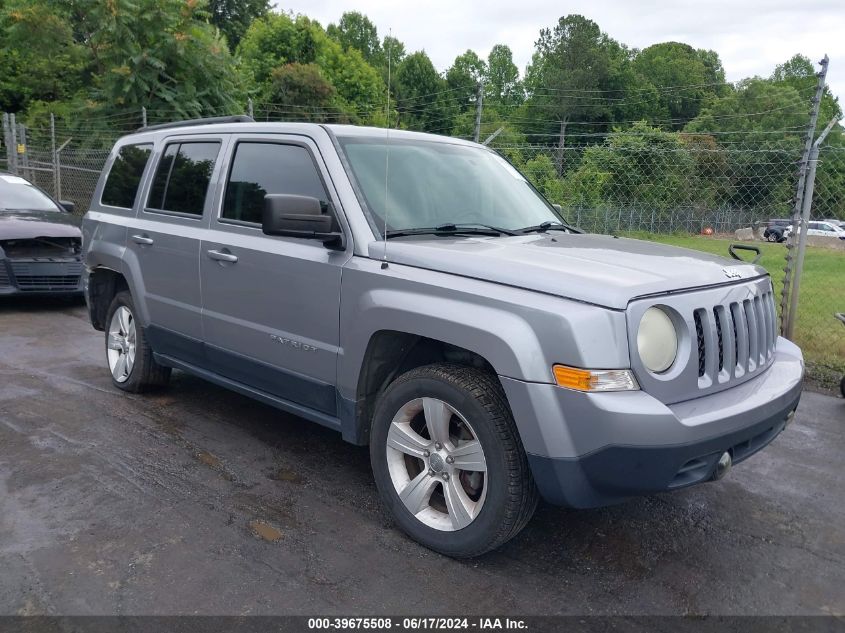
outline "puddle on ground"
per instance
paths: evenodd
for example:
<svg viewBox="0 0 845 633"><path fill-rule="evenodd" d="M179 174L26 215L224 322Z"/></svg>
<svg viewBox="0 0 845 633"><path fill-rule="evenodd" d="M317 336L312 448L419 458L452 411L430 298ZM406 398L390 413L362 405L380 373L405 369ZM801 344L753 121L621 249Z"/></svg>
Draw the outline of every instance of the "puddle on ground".
<svg viewBox="0 0 845 633"><path fill-rule="evenodd" d="M195 456L199 461L208 466L214 468L218 468L221 464L220 459L212 454L205 451L201 451Z"/></svg>
<svg viewBox="0 0 845 633"><path fill-rule="evenodd" d="M249 523L250 530L257 536L269 542L275 542L281 540L283 536L282 532L265 522L258 520L254 520Z"/></svg>
<svg viewBox="0 0 845 633"><path fill-rule="evenodd" d="M267 476L269 479L277 481L284 481L297 484L300 484L304 482L304 478L298 473L290 469L285 468L281 468Z"/></svg>

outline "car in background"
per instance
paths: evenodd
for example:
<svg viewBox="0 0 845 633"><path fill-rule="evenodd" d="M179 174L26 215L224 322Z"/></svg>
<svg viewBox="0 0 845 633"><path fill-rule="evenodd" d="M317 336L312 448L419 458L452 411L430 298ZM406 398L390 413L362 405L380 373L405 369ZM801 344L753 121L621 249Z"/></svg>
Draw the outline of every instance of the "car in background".
<svg viewBox="0 0 845 633"><path fill-rule="evenodd" d="M810 221L808 224L808 236L834 237L840 239L845 240L845 229L838 223L834 221Z"/></svg>
<svg viewBox="0 0 845 633"><path fill-rule="evenodd" d="M834 221L809 221L807 227L807 234L811 237L827 237L845 240L845 229ZM789 226L784 234L785 239L791 234L792 228Z"/></svg>
<svg viewBox="0 0 845 633"><path fill-rule="evenodd" d="M821 221L824 222L830 223L841 228L845 229L845 220L832 219L828 218L830 219L825 219Z"/></svg>
<svg viewBox="0 0 845 633"><path fill-rule="evenodd" d="M767 221L763 234L763 238L770 242L776 243L785 241L788 234L791 229L792 221L791 219L771 219Z"/></svg>
<svg viewBox="0 0 845 633"><path fill-rule="evenodd" d="M73 215L74 205L69 202L60 203L23 177L0 172L0 296L13 295L82 294L81 219Z"/></svg>

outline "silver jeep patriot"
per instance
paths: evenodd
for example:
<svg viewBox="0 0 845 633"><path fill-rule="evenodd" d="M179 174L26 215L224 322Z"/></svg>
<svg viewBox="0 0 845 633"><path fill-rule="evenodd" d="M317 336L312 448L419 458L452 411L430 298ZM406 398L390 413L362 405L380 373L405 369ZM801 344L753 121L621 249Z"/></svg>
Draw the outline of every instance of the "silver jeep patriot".
<svg viewBox="0 0 845 633"><path fill-rule="evenodd" d="M773 440L791 419L801 392L804 366L800 349L778 335L771 279L760 267L687 250L577 230L503 157L480 145L444 137L393 130L299 123L255 123L242 116L147 127L116 142L83 223L86 297L93 327L105 332L105 354L115 387L132 393L164 385L174 367L338 431L346 441L369 446L374 476L382 500L400 527L423 545L453 557L477 556L506 542L527 525L540 497L554 504L587 509L716 479Z"/></svg>

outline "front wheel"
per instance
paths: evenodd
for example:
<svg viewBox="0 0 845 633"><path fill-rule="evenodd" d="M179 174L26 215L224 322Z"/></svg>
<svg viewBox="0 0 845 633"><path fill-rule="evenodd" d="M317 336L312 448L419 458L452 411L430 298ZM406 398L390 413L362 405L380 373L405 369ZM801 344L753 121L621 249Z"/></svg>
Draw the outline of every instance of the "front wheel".
<svg viewBox="0 0 845 633"><path fill-rule="evenodd" d="M383 501L401 528L414 539L433 550L455 557L477 556L501 545L513 537L525 526L535 510L538 496L515 424L501 387L495 377L474 368L444 363L421 367L403 374L387 388L377 403L370 442L371 458L376 483Z"/></svg>

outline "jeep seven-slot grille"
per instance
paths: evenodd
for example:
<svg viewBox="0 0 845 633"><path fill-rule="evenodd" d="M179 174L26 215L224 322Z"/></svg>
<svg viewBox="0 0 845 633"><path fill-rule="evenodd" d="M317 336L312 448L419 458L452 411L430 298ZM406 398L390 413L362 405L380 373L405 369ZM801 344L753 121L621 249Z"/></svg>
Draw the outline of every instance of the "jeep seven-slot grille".
<svg viewBox="0 0 845 633"><path fill-rule="evenodd" d="M772 291L768 291L750 298L708 308L699 308L694 311L694 321L696 330L699 378L705 378L711 362L717 376L710 377L723 382L732 378L738 378L765 365L772 357L777 337L776 330L776 316ZM707 328L711 328L712 337L707 336ZM711 354L718 358L710 358Z"/></svg>

